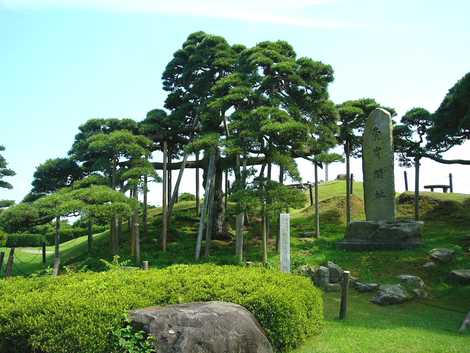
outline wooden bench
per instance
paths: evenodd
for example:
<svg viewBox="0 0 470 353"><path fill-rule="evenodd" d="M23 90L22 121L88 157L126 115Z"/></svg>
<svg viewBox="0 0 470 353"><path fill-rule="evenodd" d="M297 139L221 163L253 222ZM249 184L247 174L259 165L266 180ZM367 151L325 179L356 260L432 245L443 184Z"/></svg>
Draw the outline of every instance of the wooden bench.
<svg viewBox="0 0 470 353"><path fill-rule="evenodd" d="M450 188L450 186L448 185L442 185L436 184L438 185L426 185L425 184L424 189L430 189L432 193L433 191L434 193L434 189L443 189L441 190L445 193L447 193Z"/></svg>

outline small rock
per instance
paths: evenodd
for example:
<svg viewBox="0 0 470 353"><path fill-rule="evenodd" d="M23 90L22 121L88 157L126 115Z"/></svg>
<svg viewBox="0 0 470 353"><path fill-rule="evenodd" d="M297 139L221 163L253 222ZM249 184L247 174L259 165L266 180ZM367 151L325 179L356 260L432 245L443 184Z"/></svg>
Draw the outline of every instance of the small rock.
<svg viewBox="0 0 470 353"><path fill-rule="evenodd" d="M428 298L429 296L428 292L425 290L421 288L415 288L417 289L413 289L412 292L415 297L422 299Z"/></svg>
<svg viewBox="0 0 470 353"><path fill-rule="evenodd" d="M433 259L438 261L442 263L448 263L452 262L455 258L455 251L450 249L444 248L438 248L436 249L432 249L429 253L430 257Z"/></svg>
<svg viewBox="0 0 470 353"><path fill-rule="evenodd" d="M381 285L377 294L372 300L373 303L381 305L399 304L403 303L412 299L412 296L409 295L407 291L402 285L398 284L392 285Z"/></svg>
<svg viewBox="0 0 470 353"><path fill-rule="evenodd" d="M328 283L324 289L327 292L337 292L341 291L341 285L338 283Z"/></svg>
<svg viewBox="0 0 470 353"><path fill-rule="evenodd" d="M407 288L414 289L419 289L424 288L424 282L420 277L412 275L402 274L404 275L399 275L398 278L403 285Z"/></svg>
<svg viewBox="0 0 470 353"><path fill-rule="evenodd" d="M334 263L328 260L326 268L327 267L329 271L329 279L330 283L339 283L341 280L344 272L342 268Z"/></svg>
<svg viewBox="0 0 470 353"><path fill-rule="evenodd" d="M429 261L422 265L423 268L426 269L432 269L438 266L437 265L435 262L431 261Z"/></svg>
<svg viewBox="0 0 470 353"><path fill-rule="evenodd" d="M359 292L363 293L366 292L372 292L377 290L380 286L379 284L375 283L364 283L357 281L353 283L354 288Z"/></svg>
<svg viewBox="0 0 470 353"><path fill-rule="evenodd" d="M326 289L326 288L330 282L330 273L328 268L323 266L320 266L315 273L314 280L315 285L321 288Z"/></svg>
<svg viewBox="0 0 470 353"><path fill-rule="evenodd" d="M455 282L461 284L466 285L470 284L470 269L458 269L460 270L455 270L451 271L449 277L452 282Z"/></svg>
<svg viewBox="0 0 470 353"><path fill-rule="evenodd" d="M358 278L351 275L350 276L350 283L353 284L359 281L359 280Z"/></svg>

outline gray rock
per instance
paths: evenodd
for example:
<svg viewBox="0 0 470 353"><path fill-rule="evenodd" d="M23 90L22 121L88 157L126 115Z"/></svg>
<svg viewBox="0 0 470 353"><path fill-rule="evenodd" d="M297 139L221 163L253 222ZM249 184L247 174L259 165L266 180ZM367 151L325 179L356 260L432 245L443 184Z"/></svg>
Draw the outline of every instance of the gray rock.
<svg viewBox="0 0 470 353"><path fill-rule="evenodd" d="M363 156L362 160L363 164L364 192L364 204L367 221L395 221L395 197L394 174L394 159L392 129L393 130L391 115L388 111L378 108L373 111L368 117L366 123L363 136Z"/></svg>
<svg viewBox="0 0 470 353"><path fill-rule="evenodd" d="M353 283L354 288L359 292L363 293L366 292L371 292L376 291L379 287L380 285L376 283L365 283L357 281Z"/></svg>
<svg viewBox="0 0 470 353"><path fill-rule="evenodd" d="M444 248L435 248L437 249L432 249L429 253L430 257L433 259L442 263L449 263L455 260L455 255L456 257L455 251L450 249Z"/></svg>
<svg viewBox="0 0 470 353"><path fill-rule="evenodd" d="M413 248L422 245L422 234L423 222L405 221L388 222L382 221L357 221L351 223L347 229L344 240L338 243L338 247L350 250L392 249L395 250Z"/></svg>
<svg viewBox="0 0 470 353"><path fill-rule="evenodd" d="M431 261L424 263L422 267L425 269L432 269L437 267L437 264L435 262Z"/></svg>
<svg viewBox="0 0 470 353"><path fill-rule="evenodd" d="M403 303L412 299L412 297L402 285L398 284L392 285L381 285L377 294L372 300L373 303L381 305L399 304Z"/></svg>
<svg viewBox="0 0 470 353"><path fill-rule="evenodd" d="M325 289L330 283L329 271L328 267L320 266L315 273L314 280L315 285L321 288Z"/></svg>
<svg viewBox="0 0 470 353"><path fill-rule="evenodd" d="M411 290L413 296L417 298L424 299L429 297L429 296L428 292L425 289L421 288L416 288Z"/></svg>
<svg viewBox="0 0 470 353"><path fill-rule="evenodd" d="M298 274L309 278L315 283L316 271L317 273L318 267L316 266L307 265L303 265L299 267L294 271L294 272Z"/></svg>
<svg viewBox="0 0 470 353"><path fill-rule="evenodd" d="M397 278L400 280L401 284L410 289L419 289L424 288L424 282L420 277L412 275L404 274L403 275L399 275Z"/></svg>
<svg viewBox="0 0 470 353"><path fill-rule="evenodd" d="M134 325L139 328L143 328L148 334L155 337L155 348L157 353L220 353L224 352L251 353L273 353L272 347L259 324L251 313L241 306L231 303L213 302L197 303L174 305L163 307L153 307L131 311L130 317Z"/></svg>
<svg viewBox="0 0 470 353"><path fill-rule="evenodd" d="M328 292L337 292L341 291L341 285L338 283L328 283L324 288L325 291Z"/></svg>
<svg viewBox="0 0 470 353"><path fill-rule="evenodd" d="M329 282L332 283L336 283L340 282L343 276L343 272L344 272L342 268L336 264L328 260L326 268L327 267L329 271Z"/></svg>
<svg viewBox="0 0 470 353"><path fill-rule="evenodd" d="M469 285L470 283L470 269L458 269L460 270L455 270L451 271L449 277L452 282L454 282L465 285Z"/></svg>

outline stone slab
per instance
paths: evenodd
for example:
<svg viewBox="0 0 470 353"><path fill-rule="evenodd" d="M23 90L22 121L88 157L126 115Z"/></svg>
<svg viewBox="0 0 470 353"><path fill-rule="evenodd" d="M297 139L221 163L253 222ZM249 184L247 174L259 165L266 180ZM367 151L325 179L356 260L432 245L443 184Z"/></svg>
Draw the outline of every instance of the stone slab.
<svg viewBox="0 0 470 353"><path fill-rule="evenodd" d="M398 250L414 248L422 245L422 234L423 222L407 221L385 222L387 221L360 221L351 223L346 232L345 238L336 245L341 249L354 250L358 251L371 250Z"/></svg>

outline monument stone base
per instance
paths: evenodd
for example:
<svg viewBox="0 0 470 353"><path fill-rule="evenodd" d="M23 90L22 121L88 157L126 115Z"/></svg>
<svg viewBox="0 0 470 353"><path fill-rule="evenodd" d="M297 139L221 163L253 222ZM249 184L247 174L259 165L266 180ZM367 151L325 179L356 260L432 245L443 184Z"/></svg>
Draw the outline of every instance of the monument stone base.
<svg viewBox="0 0 470 353"><path fill-rule="evenodd" d="M393 222L387 221L358 221L351 223L346 232L344 239L337 244L340 249L355 250L359 251L366 250L398 250L414 248L422 245L422 236L423 222L409 221L397 221Z"/></svg>

